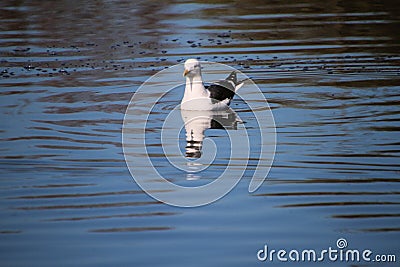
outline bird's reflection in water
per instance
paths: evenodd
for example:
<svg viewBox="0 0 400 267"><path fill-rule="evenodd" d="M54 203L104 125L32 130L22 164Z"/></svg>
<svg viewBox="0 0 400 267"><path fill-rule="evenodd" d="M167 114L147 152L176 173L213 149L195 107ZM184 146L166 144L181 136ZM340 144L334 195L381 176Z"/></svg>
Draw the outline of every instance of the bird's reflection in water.
<svg viewBox="0 0 400 267"><path fill-rule="evenodd" d="M240 120L238 118L236 114L231 108L221 111L203 111L181 110L181 114L185 125L186 135L186 140L187 142L185 150L186 150L185 154L186 158L196 159L200 158L202 154L202 150L203 142L205 135L205 130L210 129L214 129L237 130L237 124Z"/></svg>

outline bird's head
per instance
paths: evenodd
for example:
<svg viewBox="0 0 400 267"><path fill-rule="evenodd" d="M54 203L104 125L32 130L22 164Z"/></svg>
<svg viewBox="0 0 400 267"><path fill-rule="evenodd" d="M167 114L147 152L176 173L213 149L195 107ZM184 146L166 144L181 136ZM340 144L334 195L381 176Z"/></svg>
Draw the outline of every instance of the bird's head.
<svg viewBox="0 0 400 267"><path fill-rule="evenodd" d="M196 59L187 59L184 65L184 69L183 76L187 76L191 77L202 74L201 73L201 69L200 62Z"/></svg>

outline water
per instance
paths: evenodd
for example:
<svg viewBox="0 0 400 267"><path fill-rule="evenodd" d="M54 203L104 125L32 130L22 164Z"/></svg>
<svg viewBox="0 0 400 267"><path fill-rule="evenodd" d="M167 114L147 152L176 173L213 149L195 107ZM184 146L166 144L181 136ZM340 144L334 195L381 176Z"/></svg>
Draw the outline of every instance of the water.
<svg viewBox="0 0 400 267"><path fill-rule="evenodd" d="M1 266L53 266L60 261L66 266L254 266L271 262L259 263L255 254L266 244L272 249L310 249L321 250L336 246L337 238L346 238L350 249L370 249L376 254L398 254L400 225L399 198L400 61L398 33L400 10L396 1L298 1L291 3L284 1L265 2L261 1L201 3L187 1L153 2L149 1L135 2L89 1L78 5L65 1L1 1L0 6L1 167L0 250ZM172 207L156 201L141 191L131 177L123 157L121 130L124 114L132 95L145 80L158 71L182 61L189 57L227 64L242 71L257 83L271 106L277 129L277 153L267 180L254 194L247 193L252 165L237 187L223 199L205 207L188 209ZM166 94L161 111L171 110L180 101L172 94ZM232 109L241 117L250 118L241 99L235 98ZM374 266L372 262L349 263L325 261L314 265L357 266ZM164 167L165 173L183 184L191 183L173 168ZM211 129L205 134L222 140L226 131ZM198 181L210 181L215 173L207 172ZM252 120L248 120L249 134L256 133ZM161 117L153 116L152 125L163 122ZM184 132L180 143L185 147ZM308 262L295 264L309 266Z"/></svg>

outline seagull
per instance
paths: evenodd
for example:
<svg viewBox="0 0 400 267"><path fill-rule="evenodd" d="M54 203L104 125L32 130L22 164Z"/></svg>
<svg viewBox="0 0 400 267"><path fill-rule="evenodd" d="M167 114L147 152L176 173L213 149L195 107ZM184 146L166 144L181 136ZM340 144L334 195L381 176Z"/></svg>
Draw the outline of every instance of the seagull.
<svg viewBox="0 0 400 267"><path fill-rule="evenodd" d="M186 110L223 110L227 109L236 92L242 87L246 79L238 82L236 72L234 71L224 80L218 81L208 86L204 86L202 78L200 62L196 59L187 59L184 65L184 69L183 76L186 77L186 83L184 96L181 102L181 109Z"/></svg>

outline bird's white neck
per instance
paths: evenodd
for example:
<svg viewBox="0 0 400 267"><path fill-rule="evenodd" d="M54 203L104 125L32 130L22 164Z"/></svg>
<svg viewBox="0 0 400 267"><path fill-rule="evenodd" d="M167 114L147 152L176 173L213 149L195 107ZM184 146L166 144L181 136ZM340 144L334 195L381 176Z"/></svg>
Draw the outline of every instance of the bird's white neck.
<svg viewBox="0 0 400 267"><path fill-rule="evenodd" d="M186 77L186 83L184 97L185 100L190 100L198 98L208 97L208 96L207 92L203 84L201 74L197 75L191 76Z"/></svg>

